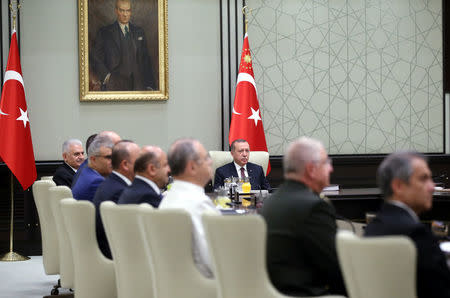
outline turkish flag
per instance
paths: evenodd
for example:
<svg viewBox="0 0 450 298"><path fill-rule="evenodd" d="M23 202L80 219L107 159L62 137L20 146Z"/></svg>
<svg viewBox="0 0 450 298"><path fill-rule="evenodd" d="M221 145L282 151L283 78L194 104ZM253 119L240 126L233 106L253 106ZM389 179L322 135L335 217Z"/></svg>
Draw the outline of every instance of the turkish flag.
<svg viewBox="0 0 450 298"><path fill-rule="evenodd" d="M0 156L21 184L24 190L30 187L36 179L37 176L29 122L28 113L25 97L24 86L17 42L16 32L13 31L6 71L5 73L0 105Z"/></svg>
<svg viewBox="0 0 450 298"><path fill-rule="evenodd" d="M251 151L268 151L263 126L259 105L257 97L257 93L253 70L252 66L252 62L247 33L246 32L244 39L236 90L229 135L229 141L230 145L235 139L245 139L249 144ZM267 174L270 172L271 167L269 162Z"/></svg>

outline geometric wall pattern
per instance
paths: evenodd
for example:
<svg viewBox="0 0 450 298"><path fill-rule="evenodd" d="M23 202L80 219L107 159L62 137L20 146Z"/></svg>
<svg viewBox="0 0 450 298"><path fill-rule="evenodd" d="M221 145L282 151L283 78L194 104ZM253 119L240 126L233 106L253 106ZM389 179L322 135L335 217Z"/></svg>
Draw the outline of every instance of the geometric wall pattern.
<svg viewBox="0 0 450 298"><path fill-rule="evenodd" d="M367 154L388 153L398 150L416 150L422 152L444 152L443 133L444 122L443 115L442 0L276 0L247 0L246 4L252 9L249 19L248 32L256 83L269 152L273 155L282 155L286 146L291 140L304 135L319 139L324 143L330 154Z"/></svg>

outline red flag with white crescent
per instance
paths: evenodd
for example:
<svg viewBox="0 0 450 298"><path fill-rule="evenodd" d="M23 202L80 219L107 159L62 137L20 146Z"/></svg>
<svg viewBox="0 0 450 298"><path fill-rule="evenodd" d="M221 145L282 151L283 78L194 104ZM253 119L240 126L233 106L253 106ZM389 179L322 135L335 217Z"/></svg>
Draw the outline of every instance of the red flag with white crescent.
<svg viewBox="0 0 450 298"><path fill-rule="evenodd" d="M245 139L249 144L251 151L264 151L268 152L260 109L257 97L257 91L253 72L252 61L247 34L246 32L244 39L243 47L241 56L239 72L236 85L236 90L229 135L229 141L230 145L235 139ZM269 173L271 168L269 162L267 173Z"/></svg>
<svg viewBox="0 0 450 298"><path fill-rule="evenodd" d="M37 176L28 113L28 111L25 99L24 85L17 42L16 32L13 31L7 65L3 85L0 106L0 156L18 180L24 190L30 187L36 179Z"/></svg>

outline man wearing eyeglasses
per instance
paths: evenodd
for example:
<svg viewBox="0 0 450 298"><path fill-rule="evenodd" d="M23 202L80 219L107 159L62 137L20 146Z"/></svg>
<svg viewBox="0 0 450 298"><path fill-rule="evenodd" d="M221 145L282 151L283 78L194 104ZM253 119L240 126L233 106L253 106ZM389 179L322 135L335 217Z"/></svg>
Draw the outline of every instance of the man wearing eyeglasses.
<svg viewBox="0 0 450 298"><path fill-rule="evenodd" d="M113 144L110 138L105 136L97 136L88 148L88 165L80 174L72 189L73 197L78 200L88 200L92 202L96 191L98 187L112 171L112 165L111 161L112 157L112 150Z"/></svg>
<svg viewBox="0 0 450 298"><path fill-rule="evenodd" d="M283 161L285 181L275 193L265 201L262 210L262 214L267 224L267 265L270 278L273 284L281 293L292 296L315 296L331 294L345 294L345 288L340 270L335 247L336 223L335 211L333 206L319 196L323 188L329 184L329 178L333 168L324 146L318 140L303 137L291 143L286 150Z"/></svg>

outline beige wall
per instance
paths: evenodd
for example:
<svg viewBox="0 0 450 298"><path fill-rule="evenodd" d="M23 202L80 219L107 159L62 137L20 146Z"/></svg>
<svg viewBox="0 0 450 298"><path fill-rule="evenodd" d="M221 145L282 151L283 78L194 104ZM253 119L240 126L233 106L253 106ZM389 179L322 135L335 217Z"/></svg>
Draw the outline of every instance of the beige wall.
<svg viewBox="0 0 450 298"><path fill-rule="evenodd" d="M220 75L220 28L219 1L190 0L186 1L169 1L168 8L169 25L168 29L169 59L169 100L165 102L121 102L115 103L79 102L78 42L78 15L77 1L40 0L26 2L21 12L21 54L26 96L29 112L36 160L49 160L60 159L60 148L63 141L71 137L80 138L83 142L92 133L107 129L117 131L123 138L132 139L141 144L156 144L166 149L177 137L188 136L200 139L207 149L219 149L221 145Z"/></svg>

